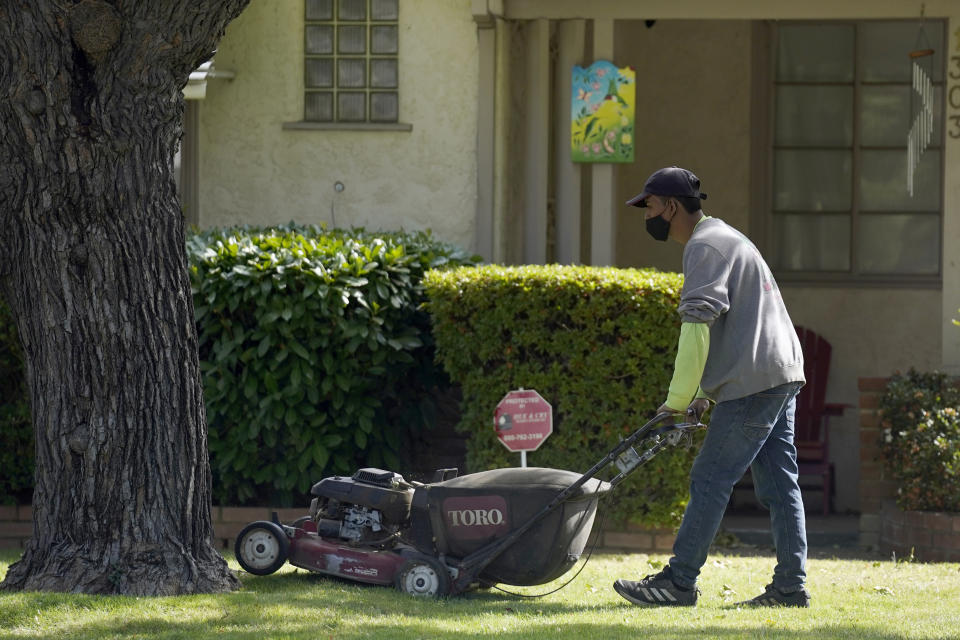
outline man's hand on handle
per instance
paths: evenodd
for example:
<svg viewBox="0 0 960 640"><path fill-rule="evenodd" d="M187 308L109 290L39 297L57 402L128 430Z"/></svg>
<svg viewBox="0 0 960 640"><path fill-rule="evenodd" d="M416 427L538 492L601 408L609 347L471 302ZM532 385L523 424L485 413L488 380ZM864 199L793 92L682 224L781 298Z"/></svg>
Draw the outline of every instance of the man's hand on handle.
<svg viewBox="0 0 960 640"><path fill-rule="evenodd" d="M692 402L691 402L686 411L687 415L699 422L701 421L704 413L710 408L711 402L706 398L697 398Z"/></svg>
<svg viewBox="0 0 960 640"><path fill-rule="evenodd" d="M684 415L690 419L700 422L704 413L710 408L711 401L706 398L698 398L691 402L685 411L678 410L670 407L666 404L662 404L657 410L656 414L667 413L677 415Z"/></svg>

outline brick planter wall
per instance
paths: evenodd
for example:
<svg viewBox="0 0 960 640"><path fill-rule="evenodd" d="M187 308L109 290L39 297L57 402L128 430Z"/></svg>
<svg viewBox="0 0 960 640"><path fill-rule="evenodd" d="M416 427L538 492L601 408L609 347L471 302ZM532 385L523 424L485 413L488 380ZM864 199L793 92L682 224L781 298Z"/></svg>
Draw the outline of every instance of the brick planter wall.
<svg viewBox="0 0 960 640"><path fill-rule="evenodd" d="M878 413L879 402L890 378L860 378L858 382L860 393L859 403L860 455L859 494L861 511L860 522L860 546L876 548L883 554L896 553L898 557L909 557L912 551L915 558L922 561L960 561L960 514L910 511L901 511L895 504L896 485L884 470L879 446L882 430Z"/></svg>
<svg viewBox="0 0 960 640"><path fill-rule="evenodd" d="M213 507L212 514L214 533L214 544L218 549L231 548L236 536L245 525L256 520L270 520L272 510L268 508ZM32 535L32 506L0 506L0 548L7 549L23 548ZM279 514L282 522L290 522L306 513L305 509L279 509Z"/></svg>
<svg viewBox="0 0 960 640"><path fill-rule="evenodd" d="M12 506L0 505L0 548L7 549L13 548L18 549L23 548L25 543L32 535L32 506Z"/></svg>
<svg viewBox="0 0 960 640"><path fill-rule="evenodd" d="M308 514L308 509L302 508L273 509L266 507L219 507L215 506L212 510L212 514L214 533L214 546L219 549L228 549L232 551L236 537L245 526L253 521L264 520L271 520L272 511L277 511L280 521L284 523L290 523L299 518Z"/></svg>
<svg viewBox="0 0 960 640"><path fill-rule="evenodd" d="M881 435L880 421L877 412L880 401L890 378L859 378L859 433L860 455L859 487L860 517L860 546L876 548L880 544L881 522L880 513L883 502L896 496L896 486L892 480L885 475L879 446Z"/></svg>
<svg viewBox="0 0 960 640"><path fill-rule="evenodd" d="M881 526L879 545L881 553L886 554L896 553L897 557L906 558L913 555L917 560L931 562L960 562L960 514L910 511L901 511L892 499L883 503L880 514Z"/></svg>
<svg viewBox="0 0 960 640"><path fill-rule="evenodd" d="M672 549L676 534L675 529L652 529L633 524L628 524L623 528L614 529L604 528L601 533L602 537L597 548L606 552L622 552L669 553Z"/></svg>
<svg viewBox="0 0 960 640"><path fill-rule="evenodd" d="M601 538L598 548L607 551L665 553L671 551L676 532L671 529L649 529L633 524L614 529L604 528L601 532ZM245 525L258 520L270 520L273 509L265 507L251 508L214 506L212 510L215 548L232 550L236 537ZM28 506L0 506L0 549L22 549L32 534L32 508ZM290 523L296 519L307 514L307 509L299 508L277 509L281 522Z"/></svg>

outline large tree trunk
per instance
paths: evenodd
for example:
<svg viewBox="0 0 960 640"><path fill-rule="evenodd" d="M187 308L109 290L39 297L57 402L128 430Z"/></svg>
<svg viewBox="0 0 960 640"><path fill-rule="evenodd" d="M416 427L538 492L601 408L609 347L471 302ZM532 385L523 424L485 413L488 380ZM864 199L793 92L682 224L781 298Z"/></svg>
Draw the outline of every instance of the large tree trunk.
<svg viewBox="0 0 960 640"><path fill-rule="evenodd" d="M182 89L192 68L209 58L224 29L250 0L0 0L0 286L16 319L26 361L36 439L37 472L34 499L34 533L20 561L12 566L0 588L146 595L223 591L239 584L211 543L210 476L192 299L186 266L182 217L172 177L172 159L182 126Z"/></svg>

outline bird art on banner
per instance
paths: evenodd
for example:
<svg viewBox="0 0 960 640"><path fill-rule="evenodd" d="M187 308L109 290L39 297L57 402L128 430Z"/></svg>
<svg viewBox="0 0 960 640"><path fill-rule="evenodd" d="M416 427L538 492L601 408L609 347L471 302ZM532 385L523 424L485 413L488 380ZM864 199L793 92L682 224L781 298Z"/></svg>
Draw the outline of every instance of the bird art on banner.
<svg viewBox="0 0 960 640"><path fill-rule="evenodd" d="M635 91L635 70L631 67L619 68L610 61L600 60L585 68L575 65L572 69L571 128L571 157L574 162L595 163L629 163L634 161Z"/></svg>

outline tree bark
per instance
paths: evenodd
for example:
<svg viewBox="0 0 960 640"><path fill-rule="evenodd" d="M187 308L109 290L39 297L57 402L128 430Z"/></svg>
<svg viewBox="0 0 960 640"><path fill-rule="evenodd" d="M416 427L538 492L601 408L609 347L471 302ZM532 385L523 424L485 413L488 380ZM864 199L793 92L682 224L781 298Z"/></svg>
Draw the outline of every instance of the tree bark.
<svg viewBox="0 0 960 640"><path fill-rule="evenodd" d="M14 315L25 358L35 432L37 465L32 537L20 561L11 566L0 589L160 595L231 590L240 584L212 544L210 471L192 299L185 256L183 220L172 177L173 155L182 130L183 88L192 69L210 57L226 26L250 0L0 0L0 288Z"/></svg>

